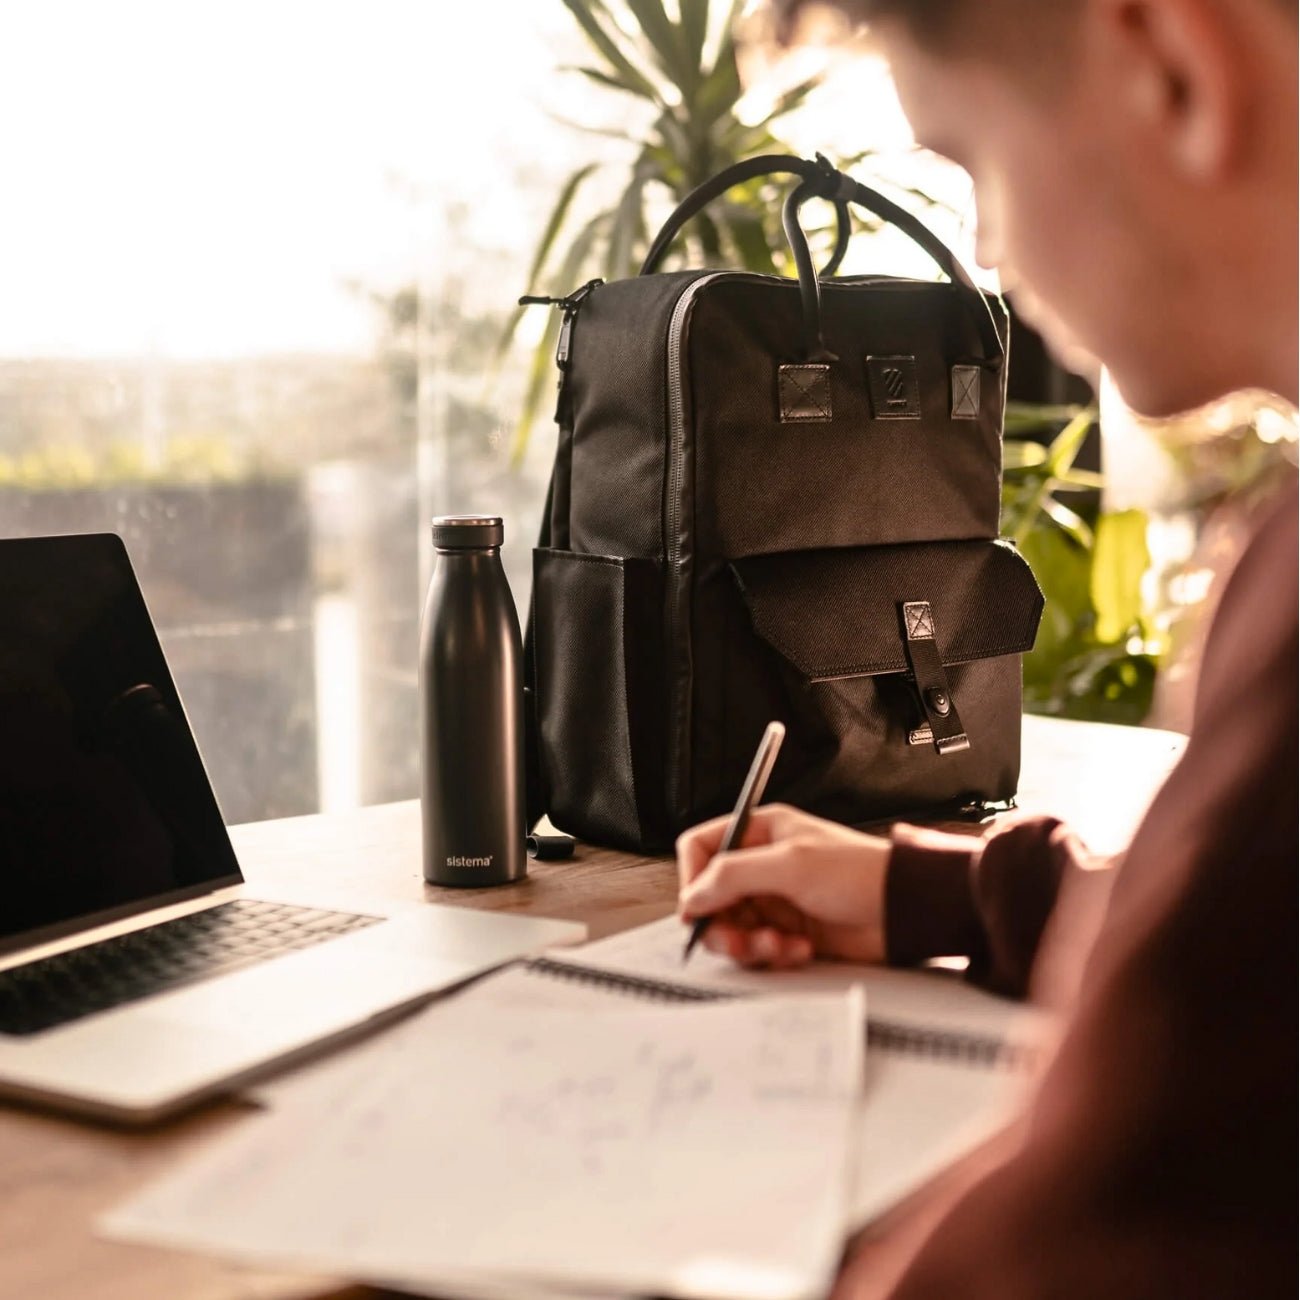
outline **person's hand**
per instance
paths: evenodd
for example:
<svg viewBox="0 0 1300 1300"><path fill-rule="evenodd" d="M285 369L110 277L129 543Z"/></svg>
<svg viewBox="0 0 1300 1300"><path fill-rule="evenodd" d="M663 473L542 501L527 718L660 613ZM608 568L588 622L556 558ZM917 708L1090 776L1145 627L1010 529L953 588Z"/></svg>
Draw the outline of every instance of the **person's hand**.
<svg viewBox="0 0 1300 1300"><path fill-rule="evenodd" d="M703 938L705 946L744 965L786 968L805 964L815 956L876 963L884 960L883 905L885 871L890 851L890 842L812 816L779 803L755 809L739 848L717 856L728 818L719 818L691 829L678 838L679 912L687 923L706 915L714 918Z"/></svg>

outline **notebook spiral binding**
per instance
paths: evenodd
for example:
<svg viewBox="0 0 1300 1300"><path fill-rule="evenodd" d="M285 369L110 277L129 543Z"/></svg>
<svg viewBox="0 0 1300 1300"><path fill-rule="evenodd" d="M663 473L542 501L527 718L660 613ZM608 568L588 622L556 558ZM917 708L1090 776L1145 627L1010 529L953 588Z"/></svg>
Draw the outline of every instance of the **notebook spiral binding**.
<svg viewBox="0 0 1300 1300"><path fill-rule="evenodd" d="M867 1046L882 1051L991 1068L1024 1069L1033 1064L1038 1048L982 1034L936 1029L882 1020L870 1020L867 1027ZM601 988L624 995L659 1002L680 1003L730 1000L751 995L703 988L663 980L539 957L521 963L526 969L543 976Z"/></svg>

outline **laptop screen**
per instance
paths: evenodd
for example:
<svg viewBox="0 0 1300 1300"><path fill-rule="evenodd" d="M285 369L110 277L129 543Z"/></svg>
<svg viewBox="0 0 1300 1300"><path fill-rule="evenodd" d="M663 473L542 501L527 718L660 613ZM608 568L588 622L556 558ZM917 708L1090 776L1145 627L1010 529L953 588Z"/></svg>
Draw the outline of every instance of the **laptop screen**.
<svg viewBox="0 0 1300 1300"><path fill-rule="evenodd" d="M0 540L0 950L204 892L243 878L124 546L114 534Z"/></svg>

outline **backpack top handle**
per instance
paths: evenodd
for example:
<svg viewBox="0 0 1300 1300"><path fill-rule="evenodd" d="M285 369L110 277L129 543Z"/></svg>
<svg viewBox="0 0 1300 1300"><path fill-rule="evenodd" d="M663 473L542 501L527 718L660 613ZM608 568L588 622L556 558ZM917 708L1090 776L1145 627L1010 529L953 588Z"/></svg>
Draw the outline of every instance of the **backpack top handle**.
<svg viewBox="0 0 1300 1300"><path fill-rule="evenodd" d="M921 221L888 198L835 168L820 154L812 161L793 155L762 155L733 165L692 191L667 219L646 256L640 274L653 274L684 224L716 198L734 186L767 175L792 174L801 180L787 197L782 212L783 226L796 265L803 309L806 360L813 361L833 359L822 338L819 280L835 273L847 248L849 229L846 209L852 202L898 228L926 252L970 305L991 368L998 369L1005 358L1005 350L989 302L951 251ZM814 270L806 237L797 217L802 203L815 196L833 203L837 214L837 238L834 253L819 276Z"/></svg>
<svg viewBox="0 0 1300 1300"><path fill-rule="evenodd" d="M819 277L814 274L806 237L799 222L799 208L810 197L821 197L836 202L852 202L899 229L917 244L938 266L971 307L989 363L996 370L1004 360L1005 350L988 301L950 249L913 215L883 195L833 167L827 160L818 154L815 175L804 179L787 197L782 211L783 226L798 272L804 316L805 347L809 361L834 360L822 338Z"/></svg>
<svg viewBox="0 0 1300 1300"><path fill-rule="evenodd" d="M816 176L820 169L818 163L793 155L770 154L757 156L732 165L692 190L668 217L645 257L639 275L648 275L657 271L670 246L686 224L712 202L731 189L750 180L773 175L790 174L805 180ZM836 273L846 252L851 234L848 201L831 197L837 216L836 244L830 258L820 273L825 277Z"/></svg>

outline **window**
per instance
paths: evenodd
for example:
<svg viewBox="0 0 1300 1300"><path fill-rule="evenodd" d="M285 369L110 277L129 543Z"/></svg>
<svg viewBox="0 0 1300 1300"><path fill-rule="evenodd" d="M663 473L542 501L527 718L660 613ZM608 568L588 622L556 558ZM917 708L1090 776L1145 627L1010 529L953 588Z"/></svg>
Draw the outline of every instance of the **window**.
<svg viewBox="0 0 1300 1300"><path fill-rule="evenodd" d="M336 3L50 3L6 14L0 112L11 127L2 150L7 212L0 262L0 530L7 534L115 530L126 539L228 821L235 822L411 796L417 791L415 658L433 512L488 509L507 516L507 569L523 603L550 446L544 429L521 467L509 461L522 364L485 367L503 318L524 286L528 253L556 183L589 142L558 128L542 109L544 86L575 36L563 6L488 0L462 7L401 0Z"/></svg>

